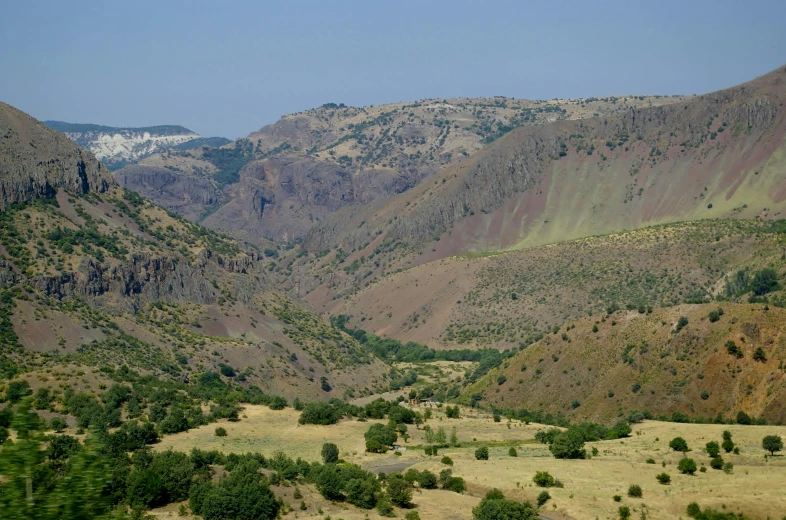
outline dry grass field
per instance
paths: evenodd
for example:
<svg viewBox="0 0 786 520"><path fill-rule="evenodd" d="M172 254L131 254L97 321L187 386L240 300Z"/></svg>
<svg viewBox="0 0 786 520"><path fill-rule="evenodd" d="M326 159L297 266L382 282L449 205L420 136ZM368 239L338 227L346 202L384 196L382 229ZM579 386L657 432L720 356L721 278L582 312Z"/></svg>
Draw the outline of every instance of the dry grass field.
<svg viewBox="0 0 786 520"><path fill-rule="evenodd" d="M534 434L546 426L503 421L495 423L490 415L463 408L461 419L447 419L437 408L432 408L433 417L427 422L434 430L443 426L448 436L455 425L460 446L444 448L438 457L427 457L422 450L413 448L423 443L423 431L410 426L409 450L399 456L391 454L377 455L364 453L363 434L371 423L347 419L333 426L297 425L298 412L291 409L273 411L261 406L247 406L241 422L220 424L228 430L226 438L214 437L215 424L165 438L156 448L188 451L192 448L216 449L225 453L258 451L266 455L279 451L308 460L319 460L322 442L338 444L342 458L370 469L386 470L386 466L411 464L416 469L428 469L437 473L446 467L439 462L443 454L454 459L453 473L467 480L468 491L462 495L444 491L416 491L413 498L421 518L471 519L471 510L489 489L496 487L512 498L533 501L542 490L531 482L536 471L547 471L564 483L564 488L549 488L552 498L543 509L544 515L552 519L616 519L619 505L631 507L634 519L665 520L684 518L686 505L694 501L719 510L743 512L751 518L780 520L786 511L786 497L782 489L786 479L786 456L766 457L760 441L766 435L786 435L785 426L700 425L648 421L634 426L632 435L626 439L588 443L587 450L598 449L598 455L588 460L557 460L551 456L546 446L535 442ZM293 487L276 487L275 492L295 508L285 516L292 518L377 518L377 513L326 501L309 484L301 487L307 510L298 510L299 501L292 499ZM741 454L723 454L724 459L735 464L731 474L709 468L710 458L702 449L711 440L721 442L722 431L728 429ZM686 455L708 469L693 476L681 475L676 468L681 456L668 448L669 441L678 435L685 438L692 451ZM474 450L483 443L490 447L490 460L475 461ZM643 498L628 498L627 489L633 483L643 488ZM671 476L671 485L660 485L654 477L663 471ZM177 515L177 506L154 511L157 516ZM518 449L518 458L507 455L510 445ZM619 503L613 500L614 494L623 497Z"/></svg>

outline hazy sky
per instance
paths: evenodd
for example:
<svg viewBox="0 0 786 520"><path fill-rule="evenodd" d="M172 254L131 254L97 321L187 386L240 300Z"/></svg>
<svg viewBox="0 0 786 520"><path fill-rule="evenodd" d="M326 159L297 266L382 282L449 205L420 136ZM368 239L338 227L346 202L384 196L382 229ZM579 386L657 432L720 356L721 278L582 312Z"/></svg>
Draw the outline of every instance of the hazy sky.
<svg viewBox="0 0 786 520"><path fill-rule="evenodd" d="M619 94L686 94L707 92L740 83L786 64L786 0L574 1L309 1L216 1L148 0L66 1L3 1L0 17L0 99L39 118L123 126L181 124L203 135L242 136L287 114L331 102L364 105L437 97L502 95L520 98L580 97Z"/></svg>

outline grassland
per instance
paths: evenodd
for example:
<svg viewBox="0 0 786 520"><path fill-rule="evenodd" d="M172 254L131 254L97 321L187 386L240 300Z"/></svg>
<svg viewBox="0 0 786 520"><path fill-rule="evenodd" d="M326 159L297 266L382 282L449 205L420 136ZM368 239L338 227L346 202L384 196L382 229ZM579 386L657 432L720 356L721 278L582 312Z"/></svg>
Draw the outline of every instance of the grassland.
<svg viewBox="0 0 786 520"><path fill-rule="evenodd" d="M363 434L372 422L345 420L334 426L297 425L298 413L290 409L275 411L259 406L247 406L241 422L220 424L227 429L227 437L214 437L215 424L167 437L154 449L165 450L216 449L224 453L258 451L266 455L279 451L308 460L318 460L322 442L333 442L339 446L341 457L364 467L381 469L394 464L411 464L414 469L428 469L436 473L448 467L440 463L441 455L448 455L453 461L453 473L467 480L468 490L462 495L444 491L423 490L415 493L413 500L422 518L471 519L471 509L490 488L500 488L508 497L533 501L542 490L531 482L536 471L547 471L563 482L565 488L549 488L551 498L542 513L550 518L579 519L615 519L619 505L629 505L637 519L643 511L650 520L675 520L684 516L686 504L694 501L719 510L744 512L752 518L779 518L786 509L786 499L781 488L786 479L786 456L766 457L760 441L766 435L786 436L786 426L703 425L647 421L633 426L633 434L625 439L587 443L588 452L597 447L598 454L587 460L559 460L552 457L546 446L535 441L534 434L546 426L505 420L496 423L491 416L480 411L463 408L460 419L447 419L438 407L432 408L433 416L427 423L434 429L441 427L449 433L455 426L460 446L443 448L438 457L427 457L419 447L424 443L424 430L411 427L409 441L401 444L410 448L401 455L363 453ZM347 505L327 502L308 486L301 486L308 509L289 513L291 518L321 518L327 515L337 518L377 518L375 511L366 512ZM735 466L730 474L709 468L709 456L701 450L711 439L720 442L722 430L730 430L740 453L722 455ZM677 465L682 455L668 449L669 440L681 435L693 450L686 454L708 469L693 476L679 474ZM490 446L489 461L475 461L474 450L481 445ZM643 487L643 498L628 498L626 492L631 483ZM661 486L654 477L663 471L671 475L671 484ZM280 486L274 490L291 503L292 488ZM518 457L508 456L509 447L517 448ZM613 500L614 494L622 497L620 504ZM167 510L154 512L165 517Z"/></svg>

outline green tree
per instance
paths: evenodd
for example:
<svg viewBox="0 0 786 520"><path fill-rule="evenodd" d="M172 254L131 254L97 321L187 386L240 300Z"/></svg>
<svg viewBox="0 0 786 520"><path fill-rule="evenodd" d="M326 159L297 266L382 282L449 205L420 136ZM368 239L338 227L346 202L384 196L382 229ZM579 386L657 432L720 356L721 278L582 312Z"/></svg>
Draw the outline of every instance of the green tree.
<svg viewBox="0 0 786 520"><path fill-rule="evenodd" d="M551 487L555 485L555 478L546 471L538 471L533 478L533 482L539 487Z"/></svg>
<svg viewBox="0 0 786 520"><path fill-rule="evenodd" d="M562 432L555 437L553 443L548 447L555 458L566 459L582 459L586 457L586 453L584 449L584 434L577 428L571 427L566 431Z"/></svg>
<svg viewBox="0 0 786 520"><path fill-rule="evenodd" d="M641 498L643 497L643 493L642 489L639 485L633 484L629 486L628 492L628 496L630 497L637 498Z"/></svg>
<svg viewBox="0 0 786 520"><path fill-rule="evenodd" d="M694 460L688 457L681 459L678 465L678 469L681 473L693 475L697 471L697 466Z"/></svg>
<svg viewBox="0 0 786 520"><path fill-rule="evenodd" d="M711 441L705 444L705 449L709 456L713 458L718 456L720 452L720 445L715 441Z"/></svg>
<svg viewBox="0 0 786 520"><path fill-rule="evenodd" d="M777 451L781 451L783 448L783 441L781 437L776 435L769 435L764 437L762 441L762 445L763 449L768 450L772 456Z"/></svg>
<svg viewBox="0 0 786 520"><path fill-rule="evenodd" d="M517 451L515 447L511 447L509 450L509 456L513 457L517 457Z"/></svg>
<svg viewBox="0 0 786 520"><path fill-rule="evenodd" d="M271 520L277 517L281 505L270 489L267 480L258 473L258 463L250 461L239 464L233 469L229 475L221 478L217 485L206 484L203 489L198 505L192 500L191 507L192 511L207 520Z"/></svg>
<svg viewBox="0 0 786 520"><path fill-rule="evenodd" d="M551 497L549 493L549 492L544 490L538 495L537 500L537 506L540 507L544 505Z"/></svg>
<svg viewBox="0 0 786 520"><path fill-rule="evenodd" d="M734 448L734 443L732 440L732 433L727 430L723 432L723 438L722 447L726 453L731 453Z"/></svg>
<svg viewBox="0 0 786 520"><path fill-rule="evenodd" d="M663 485L667 485L671 483L671 478L669 474L668 474L664 472L657 475L656 478L659 483Z"/></svg>
<svg viewBox="0 0 786 520"><path fill-rule="evenodd" d="M337 462L339 458L339 451L337 446L333 443L324 443L322 447L321 452L322 459L325 464Z"/></svg>
<svg viewBox="0 0 786 520"><path fill-rule="evenodd" d="M61 471L45 482L39 478L46 462L42 446L45 441L40 420L31 409L30 399L24 399L13 418L10 428L18 433L14 443L4 443L0 449L0 510L0 518L7 520L24 520L91 519L102 517L110 511L111 505L110 496L103 491L111 476L105 457L101 455L102 444L94 434L86 436L84 447L73 452L68 458L67 464L61 466Z"/></svg>
<svg viewBox="0 0 786 520"><path fill-rule="evenodd" d="M488 447L484 446L481 446L475 450L475 456L476 460L488 460L489 456L489 452Z"/></svg>
<svg viewBox="0 0 786 520"><path fill-rule="evenodd" d="M412 485L400 475L393 475L387 479L387 484L386 489L388 496L393 504L402 507L407 507L410 505L412 496Z"/></svg>
<svg viewBox="0 0 786 520"><path fill-rule="evenodd" d="M528 520L538 518L538 514L537 509L528 502L523 503L512 500L506 499L500 491L495 489L489 492L486 496L472 511L474 520Z"/></svg>
<svg viewBox="0 0 786 520"><path fill-rule="evenodd" d="M366 442L366 451L374 453L384 453L397 439L397 435L394 429L387 425L377 423L370 426L368 430L364 435Z"/></svg>
<svg viewBox="0 0 786 520"><path fill-rule="evenodd" d="M750 284L751 289L755 295L760 296L778 289L778 275L776 270L771 268L767 268L755 272Z"/></svg>
<svg viewBox="0 0 786 520"><path fill-rule="evenodd" d="M686 453L690 450L687 443L684 438L680 437L675 437L669 442L669 447L675 451Z"/></svg>

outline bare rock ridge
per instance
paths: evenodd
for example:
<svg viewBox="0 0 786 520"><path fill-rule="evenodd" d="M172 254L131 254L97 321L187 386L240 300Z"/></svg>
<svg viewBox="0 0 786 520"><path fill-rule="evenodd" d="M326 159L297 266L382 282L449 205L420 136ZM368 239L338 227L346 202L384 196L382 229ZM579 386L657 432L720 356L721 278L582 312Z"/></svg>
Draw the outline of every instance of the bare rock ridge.
<svg viewBox="0 0 786 520"><path fill-rule="evenodd" d="M91 152L111 170L118 169L141 160L155 153L159 153L171 149L179 149L183 150L199 146L221 146L231 141L218 137L204 138L192 131L179 125L164 125L134 128L128 127L115 127L91 124L68 123L60 121L43 121L46 125L64 134L80 146Z"/></svg>
<svg viewBox="0 0 786 520"><path fill-rule="evenodd" d="M724 216L755 216L767 209L780 211L786 198L782 174L785 126L783 101L786 97L786 68L782 68L748 83L670 105L628 109L616 115L517 128L471 158L467 163L447 167L438 176L442 182L427 183L381 206L355 211L340 210L313 228L305 238L305 246L314 252L341 244L347 250L362 248L378 235L416 245L441 236L435 257L475 250L503 249L524 245L535 245L660 223Z"/></svg>
<svg viewBox="0 0 786 520"><path fill-rule="evenodd" d="M201 219L208 226L247 239L265 238L282 241L301 239L328 215L345 207L355 208L405 192L446 166L465 161L484 146L518 126L549 124L554 121L620 113L631 106L653 106L682 101L690 97L629 96L594 99L535 101L498 97L471 99L435 99L370 107L349 107L332 103L296 114L287 115L243 139L219 148L199 147L188 150L173 149L145 158L133 169L120 169L117 178L122 185L138 189L145 183L136 179L147 168L150 175L163 174L163 168L189 179L198 176L213 184L218 194L217 203L201 205L186 193L181 193L181 205L171 204L176 188L166 193L140 189L140 193L190 219Z"/></svg>
<svg viewBox="0 0 786 520"><path fill-rule="evenodd" d="M17 203L26 202L38 197L52 197L59 187L65 188L75 193L83 194L89 191L104 192L116 184L108 171L92 154L80 148L65 136L47 127L26 114L0 101L0 210Z"/></svg>

